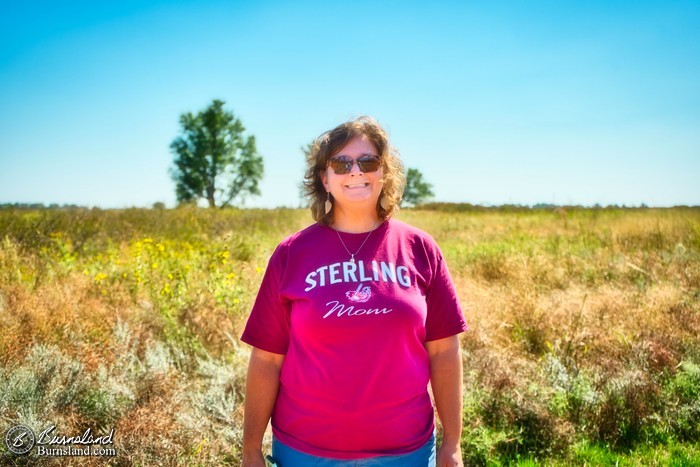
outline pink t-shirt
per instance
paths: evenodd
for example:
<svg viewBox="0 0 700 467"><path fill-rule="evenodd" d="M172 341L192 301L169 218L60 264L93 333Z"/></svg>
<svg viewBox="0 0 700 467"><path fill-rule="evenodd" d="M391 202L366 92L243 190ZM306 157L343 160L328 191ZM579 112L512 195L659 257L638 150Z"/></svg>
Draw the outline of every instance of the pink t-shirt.
<svg viewBox="0 0 700 467"><path fill-rule="evenodd" d="M354 253L367 238L353 262L333 229L316 223L282 241L271 257L242 339L246 343L266 351L285 355L280 377L280 389L272 417L273 432L282 443L311 455L341 459L356 459L382 455L400 455L416 450L428 441L434 430L433 410L428 392L429 358L424 343L462 333L467 328L452 281L439 248L429 235L400 221L389 219L369 235L340 233L349 251Z"/></svg>

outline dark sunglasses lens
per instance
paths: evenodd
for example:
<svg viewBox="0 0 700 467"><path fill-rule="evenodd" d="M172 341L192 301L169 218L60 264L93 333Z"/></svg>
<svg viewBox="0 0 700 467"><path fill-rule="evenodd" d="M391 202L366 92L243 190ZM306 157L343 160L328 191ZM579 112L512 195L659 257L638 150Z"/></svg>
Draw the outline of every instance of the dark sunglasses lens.
<svg viewBox="0 0 700 467"><path fill-rule="evenodd" d="M377 171L380 165L380 162L378 158L370 157L363 157L357 160L359 168L363 172L373 172Z"/></svg>
<svg viewBox="0 0 700 467"><path fill-rule="evenodd" d="M348 163L351 163L351 161L344 158L333 158L329 160L332 168L335 173L340 175L348 173Z"/></svg>

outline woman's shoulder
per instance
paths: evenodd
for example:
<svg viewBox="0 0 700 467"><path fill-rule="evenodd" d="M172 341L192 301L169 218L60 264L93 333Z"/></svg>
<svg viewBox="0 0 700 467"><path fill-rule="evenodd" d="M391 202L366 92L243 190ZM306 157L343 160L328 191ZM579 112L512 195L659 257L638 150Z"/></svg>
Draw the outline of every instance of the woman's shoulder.
<svg viewBox="0 0 700 467"><path fill-rule="evenodd" d="M418 241L431 245L436 245L434 238L428 233L412 225L397 219L391 218L389 220L391 232L396 235L399 235L407 239Z"/></svg>
<svg viewBox="0 0 700 467"><path fill-rule="evenodd" d="M304 228L287 236L277 245L277 250L287 250L306 243L317 241L322 235L322 228L318 223L314 223Z"/></svg>
<svg viewBox="0 0 700 467"><path fill-rule="evenodd" d="M321 231L320 225L314 223L303 229L293 233L283 238L278 244L270 256L270 263L284 267L287 263L287 259L300 251L300 247L317 242Z"/></svg>
<svg viewBox="0 0 700 467"><path fill-rule="evenodd" d="M426 257L434 259L439 259L442 255L440 248L432 235L410 224L392 218L389 220L390 224L390 235L400 242L410 247L416 252L422 252Z"/></svg>

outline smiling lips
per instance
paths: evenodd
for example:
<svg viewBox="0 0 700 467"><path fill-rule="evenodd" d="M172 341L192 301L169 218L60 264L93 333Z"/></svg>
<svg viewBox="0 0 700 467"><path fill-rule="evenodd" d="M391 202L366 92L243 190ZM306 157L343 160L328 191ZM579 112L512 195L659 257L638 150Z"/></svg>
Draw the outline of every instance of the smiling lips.
<svg viewBox="0 0 700 467"><path fill-rule="evenodd" d="M365 187L369 185L368 183L356 183L354 184L349 184L344 186L347 188L352 188L350 189L357 188L361 188Z"/></svg>

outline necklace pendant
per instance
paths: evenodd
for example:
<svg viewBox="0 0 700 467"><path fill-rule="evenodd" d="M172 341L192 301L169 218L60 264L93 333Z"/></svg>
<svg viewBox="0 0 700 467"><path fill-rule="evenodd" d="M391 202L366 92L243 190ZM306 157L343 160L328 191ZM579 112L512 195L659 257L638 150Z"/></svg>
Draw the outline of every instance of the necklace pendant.
<svg viewBox="0 0 700 467"><path fill-rule="evenodd" d="M362 243L355 253L351 253L345 244L338 230L335 230L339 240L343 246L346 252L351 255L350 262L354 264L356 263L354 256L360 251L367 241L372 233L377 227L380 224L375 224L373 228L367 233L367 235Z"/></svg>

